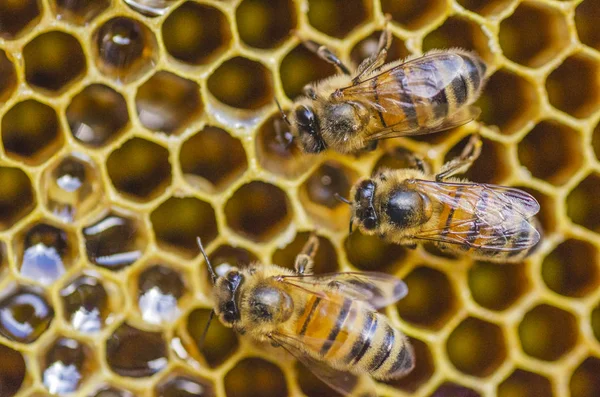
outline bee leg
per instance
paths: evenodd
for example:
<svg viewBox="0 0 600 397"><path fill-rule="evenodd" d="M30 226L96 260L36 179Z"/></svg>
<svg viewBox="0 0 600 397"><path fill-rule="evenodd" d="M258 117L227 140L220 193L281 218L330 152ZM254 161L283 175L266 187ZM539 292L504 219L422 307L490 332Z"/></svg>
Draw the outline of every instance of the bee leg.
<svg viewBox="0 0 600 397"><path fill-rule="evenodd" d="M313 232L301 251L296 258L295 263L295 269L298 274L304 275L308 275L312 274L313 270L314 262L314 258L319 245L319 241L317 236Z"/></svg>
<svg viewBox="0 0 600 397"><path fill-rule="evenodd" d="M304 46L309 50L314 53L320 58L329 63L337 67L343 74L350 75L350 71L334 53L324 45L321 45L311 40L303 41Z"/></svg>
<svg viewBox="0 0 600 397"><path fill-rule="evenodd" d="M378 146L379 141L378 140L375 140L371 141L365 146L363 150L367 152L370 152L376 150Z"/></svg>
<svg viewBox="0 0 600 397"><path fill-rule="evenodd" d="M382 32L379 39L378 48L376 52L368 58L362 61L357 70L357 75L353 79L353 84L357 84L361 82L363 77L364 78L384 64L392 41L392 36L391 32L387 26L387 20L386 22L386 26Z"/></svg>
<svg viewBox="0 0 600 397"><path fill-rule="evenodd" d="M474 161L478 158L481 153L482 146L482 142L479 134L473 134L459 157L451 160L447 162L436 176L436 181L440 182L454 175L466 172L472 165Z"/></svg>

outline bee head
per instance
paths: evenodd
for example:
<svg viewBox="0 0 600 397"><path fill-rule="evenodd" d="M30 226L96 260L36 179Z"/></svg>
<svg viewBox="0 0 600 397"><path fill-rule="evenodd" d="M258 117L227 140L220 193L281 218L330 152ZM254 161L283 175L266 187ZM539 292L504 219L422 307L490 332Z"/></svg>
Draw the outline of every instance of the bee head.
<svg viewBox="0 0 600 397"><path fill-rule="evenodd" d="M215 312L223 324L231 327L234 323L240 319L240 314L238 305L240 288L244 281L244 277L238 269L233 267L223 276L216 278L214 292L215 302Z"/></svg>
<svg viewBox="0 0 600 397"><path fill-rule="evenodd" d="M317 153L321 152L327 148L327 146L321 135L321 130L319 121L313 107L309 105L297 105L292 111L290 115L290 122L292 130L292 134L296 137L299 144L304 152L309 153Z"/></svg>
<svg viewBox="0 0 600 397"><path fill-rule="evenodd" d="M428 197L417 191L409 188L404 185L392 191L387 202L386 212L391 223L400 228L407 228L421 225L429 219L431 215L431 203Z"/></svg>
<svg viewBox="0 0 600 397"><path fill-rule="evenodd" d="M378 218L373 203L376 187L375 182L371 179L365 179L357 185L354 195L354 217L362 226L365 230L374 230L378 225Z"/></svg>

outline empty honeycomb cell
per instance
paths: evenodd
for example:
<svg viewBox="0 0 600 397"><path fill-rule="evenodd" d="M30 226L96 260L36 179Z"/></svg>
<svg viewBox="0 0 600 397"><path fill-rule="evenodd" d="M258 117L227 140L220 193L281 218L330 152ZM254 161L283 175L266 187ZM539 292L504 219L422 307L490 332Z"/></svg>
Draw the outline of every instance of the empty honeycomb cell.
<svg viewBox="0 0 600 397"><path fill-rule="evenodd" d="M521 346L524 352L529 355L536 358L547 361L554 361L560 358L575 346L578 336L576 319L572 314L549 305L543 304L534 308L524 315L518 329ZM560 323L560 327L555 326Z"/></svg>
<svg viewBox="0 0 600 397"><path fill-rule="evenodd" d="M409 342L413 349L415 357L415 366L413 370L405 376L396 380L387 381L387 383L405 392L413 394L431 378L435 370L432 354L427 344L419 339L409 338Z"/></svg>
<svg viewBox="0 0 600 397"><path fill-rule="evenodd" d="M363 0L351 0L347 1L341 0L308 0L308 10L307 14L309 22L313 27L328 35L333 37L342 38L349 34L352 30L368 20L371 16L371 9Z"/></svg>
<svg viewBox="0 0 600 397"><path fill-rule="evenodd" d="M250 46L258 48L272 48L280 44L284 39L290 35L292 29L296 28L296 18L294 6L291 0L278 0L274 1L260 0L245 0L241 2L236 11L236 19L238 26L239 35L243 42Z"/></svg>
<svg viewBox="0 0 600 397"><path fill-rule="evenodd" d="M478 13L484 16L492 16L497 15L505 11L509 7L517 1L515 0L458 0L458 3L462 6L467 9Z"/></svg>
<svg viewBox="0 0 600 397"><path fill-rule="evenodd" d="M548 94L550 103L556 108L578 118L585 118L591 115L600 108L600 92L594 88L600 85L600 62L586 55L580 54L576 54L563 61L563 63L548 76L546 82L546 90Z"/></svg>
<svg viewBox="0 0 600 397"><path fill-rule="evenodd" d="M62 91L70 84L85 74L87 66L87 62L79 41L69 34L61 31L50 31L36 37L24 47L23 52L25 67L25 77L28 84L37 88L54 92Z"/></svg>
<svg viewBox="0 0 600 397"><path fill-rule="evenodd" d="M282 60L279 71L283 89L288 98L293 99L302 94L303 87L310 83L316 82L321 80L336 73L334 66L328 63L306 48L304 45L300 44L290 51Z"/></svg>
<svg viewBox="0 0 600 397"><path fill-rule="evenodd" d="M321 396L336 397L343 397L343 395L335 391L309 370L306 366L299 362L296 362L295 367L296 378L302 392L308 397L317 397ZM347 381L352 381L355 379L347 379Z"/></svg>
<svg viewBox="0 0 600 397"><path fill-rule="evenodd" d="M446 345L448 356L453 365L462 372L471 375L479 377L485 377L493 373L503 362L507 355L504 337L502 329L497 325L473 317L469 317L460 324L449 336Z"/></svg>
<svg viewBox="0 0 600 397"><path fill-rule="evenodd" d="M129 266L136 262L142 256L147 244L147 239L142 223L131 214L119 210L110 212L83 229L83 236L85 240L86 253L89 261L98 266L111 270L117 271Z"/></svg>
<svg viewBox="0 0 600 397"><path fill-rule="evenodd" d="M399 2L394 0L381 0L382 12L391 14L394 21L398 23L404 28L412 30L418 30L424 27L443 14L447 7L446 0L427 0L423 1L417 0L411 0Z"/></svg>
<svg viewBox="0 0 600 397"><path fill-rule="evenodd" d="M72 154L60 159L44 170L41 182L44 204L49 211L63 222L70 223L87 215L103 201L103 185L96 164L85 154L74 152Z"/></svg>
<svg viewBox="0 0 600 397"><path fill-rule="evenodd" d="M552 385L548 379L541 375L520 369L516 369L513 373L498 386L498 397L513 397L517 396L526 397L551 397L554 395L552 391Z"/></svg>
<svg viewBox="0 0 600 397"><path fill-rule="evenodd" d="M368 271L380 271L392 273L401 265L403 260L407 254L407 249L402 246L385 242L377 236L371 236L363 234L359 230L355 230L344 240L344 248L347 254L348 260L352 265L361 270Z"/></svg>
<svg viewBox="0 0 600 397"><path fill-rule="evenodd" d="M108 174L115 188L126 197L136 200L145 201L153 199L162 194L171 183L171 169L168 150L159 144L140 138L133 138L111 153L107 159L106 164Z"/></svg>
<svg viewBox="0 0 600 397"><path fill-rule="evenodd" d="M539 99L535 87L531 82L516 74L504 69L500 69L493 74L488 81L480 97L476 103L483 110L479 119L488 125L498 127L503 134L513 134L528 124L538 111L539 105Z"/></svg>
<svg viewBox="0 0 600 397"><path fill-rule="evenodd" d="M431 397L480 397L479 393L465 386L450 382L445 382L437 388L430 396Z"/></svg>
<svg viewBox="0 0 600 397"><path fill-rule="evenodd" d="M591 324L593 332L597 340L600 342L600 305L599 305L592 311L591 316Z"/></svg>
<svg viewBox="0 0 600 397"><path fill-rule="evenodd" d="M533 68L540 67L555 58L556 54L560 52L569 45L570 39L566 18L558 9L542 2L524 1L517 8L511 16L501 22L498 37L500 45L506 57L515 62Z"/></svg>
<svg viewBox="0 0 600 397"><path fill-rule="evenodd" d="M29 344L37 340L48 328L54 317L54 310L44 295L39 291L32 288L18 287L18 288L2 298L0 301L0 334L8 339L16 342Z"/></svg>
<svg viewBox="0 0 600 397"><path fill-rule="evenodd" d="M196 309L190 313L187 319L187 331L194 343L196 348L202 355L207 364L212 368L218 367L230 357L238 349L239 343L236 333L230 328L225 327L217 318L213 319L206 334L204 341L202 339L210 314L210 310L206 309Z"/></svg>
<svg viewBox="0 0 600 397"><path fill-rule="evenodd" d="M273 100L273 85L271 73L265 66L258 62L241 57L235 57L224 62L208 79L207 84L209 90L214 97L221 102L231 107L250 110L256 110L272 102Z"/></svg>
<svg viewBox="0 0 600 397"><path fill-rule="evenodd" d="M375 31L357 43L351 50L350 57L354 64L359 65L364 59L368 58L373 54L377 52L378 44L381 33L381 31ZM392 36L392 41L387 56L387 61L389 62L408 57L410 53L406 47L405 42L395 36Z"/></svg>
<svg viewBox="0 0 600 397"><path fill-rule="evenodd" d="M0 4L0 38L9 40L17 38L26 32L35 24L40 17L41 13L40 5L38 0L19 0L15 1L5 1Z"/></svg>
<svg viewBox="0 0 600 397"><path fill-rule="evenodd" d="M109 143L122 133L129 123L129 117L125 100L121 94L110 87L100 84L93 84L88 86L74 96L66 111L66 115L72 135L79 141L86 145L93 147L100 147Z"/></svg>
<svg viewBox="0 0 600 397"><path fill-rule="evenodd" d="M201 378L196 375L180 374L174 374L158 383L155 389L156 393L156 397L216 397L216 391L213 384L209 379Z"/></svg>
<svg viewBox="0 0 600 397"><path fill-rule="evenodd" d="M476 262L469 271L468 282L472 297L478 304L486 308L497 311L505 310L511 306L524 294L530 289L530 282L526 274L525 264L512 264L509 266L498 266L498 264L485 262Z"/></svg>
<svg viewBox="0 0 600 397"><path fill-rule="evenodd" d="M475 52L484 59L490 59L491 55L489 47L489 38L480 27L479 23L472 22L468 19L456 17L450 17L445 21L443 25L427 35L423 40L423 51L429 51L435 49L445 49L460 48Z"/></svg>
<svg viewBox="0 0 600 397"><path fill-rule="evenodd" d="M313 270L315 274L331 273L337 271L339 267L337 254L333 245L328 239L322 236L317 236L319 241L319 246L314 259L314 266ZM308 240L310 232L303 232L297 234L294 240L286 246L277 250L273 255L272 263L294 270L294 266L296 258Z"/></svg>
<svg viewBox="0 0 600 397"><path fill-rule="evenodd" d="M179 300L186 292L186 286L181 274L177 271L167 265L162 265L153 265L143 271L139 276L137 282L137 300L138 308L145 322L152 324L159 324L173 322L180 316Z"/></svg>
<svg viewBox="0 0 600 397"><path fill-rule="evenodd" d="M542 277L547 286L552 290L562 295L573 297L580 297L596 290L599 277L598 270L600 262L600 256L595 246L583 241L570 239L557 246L544 260L542 264Z"/></svg>
<svg viewBox="0 0 600 397"><path fill-rule="evenodd" d="M185 79L169 72L161 71L154 75L139 88L136 97L136 107L139 119L144 126L151 130L168 134L178 133L188 124L201 115L203 106L198 84L190 80Z"/></svg>
<svg viewBox="0 0 600 397"><path fill-rule="evenodd" d="M570 392L572 397L592 397L600 395L600 377L598 377L598 373L600 373L600 359L592 356L583 361L572 374L570 381Z"/></svg>
<svg viewBox="0 0 600 397"><path fill-rule="evenodd" d="M0 48L0 103L4 102L9 99L15 90L17 85L17 77L15 68L11 60L7 55L7 53Z"/></svg>
<svg viewBox="0 0 600 397"><path fill-rule="evenodd" d="M35 205L35 200L30 179L25 172L17 168L7 167L0 167L0 230L6 230L34 209Z"/></svg>
<svg viewBox="0 0 600 397"><path fill-rule="evenodd" d="M50 158L63 143L63 139L57 116L52 107L32 99L28 99L14 105L4 116L1 123L2 141L7 155L32 165L38 165Z"/></svg>
<svg viewBox="0 0 600 397"><path fill-rule="evenodd" d="M209 126L194 135L183 143L179 157L182 171L186 180L193 186L212 191L221 191L227 188L230 184L241 176L249 168L245 150L239 139L232 137L226 130Z"/></svg>
<svg viewBox="0 0 600 397"><path fill-rule="evenodd" d="M467 172L464 173L464 177L470 181L481 183L501 183L511 172L508 165L507 152L506 148L502 143L487 139L482 139L482 148L480 156L475 161ZM457 157L465 146L470 137L465 137L448 152L445 157L445 161L449 161Z"/></svg>
<svg viewBox="0 0 600 397"><path fill-rule="evenodd" d="M152 31L140 21L124 17L115 17L103 23L94 33L93 47L95 63L99 70L104 74L124 84L135 80L153 67L156 62L157 47L156 40Z"/></svg>
<svg viewBox="0 0 600 397"><path fill-rule="evenodd" d="M159 247L166 250L174 251L190 259L200 253L196 240L199 236L206 247L212 240L216 238L218 233L216 220L214 211L210 204L192 197L171 197L161 204L151 213L150 218Z"/></svg>
<svg viewBox="0 0 600 397"><path fill-rule="evenodd" d="M416 166L414 159L414 153L407 149L402 147L386 148L385 154L380 157L373 168L371 174L374 175L379 171L387 169L391 169L395 170L400 169L415 168ZM421 159L426 165L431 166L427 162Z"/></svg>
<svg viewBox="0 0 600 397"><path fill-rule="evenodd" d="M227 397L256 397L260 396L283 397L289 396L284 375L278 366L270 362L259 358L250 357L244 359L237 363L235 367L226 374L224 380L225 390Z"/></svg>
<svg viewBox="0 0 600 397"><path fill-rule="evenodd" d="M286 193L277 186L260 181L254 181L244 185L237 190L225 205L225 212L228 226L237 233L253 241L262 242L270 240L284 230L289 224L292 217L292 209Z"/></svg>
<svg viewBox="0 0 600 397"><path fill-rule="evenodd" d="M76 330L83 333L92 333L101 330L105 324L110 312L108 292L99 278L91 275L82 275L70 281L60 292L65 320Z"/></svg>
<svg viewBox="0 0 600 397"><path fill-rule="evenodd" d="M124 323L116 329L106 342L106 359L109 366L112 371L121 376L137 378L149 377L165 368L168 364L167 345L163 336L160 332L152 332L139 329Z"/></svg>
<svg viewBox="0 0 600 397"><path fill-rule="evenodd" d="M596 23L600 17L600 4L593 0L585 0L578 5L575 11L575 23L579 39L583 43L600 51L600 32L598 31Z"/></svg>
<svg viewBox="0 0 600 397"><path fill-rule="evenodd" d="M218 9L194 2L187 1L171 13L162 25L162 35L167 52L176 59L182 62L193 65L201 65L208 64L217 58L229 45L231 34L227 19L223 13Z"/></svg>
<svg viewBox="0 0 600 397"><path fill-rule="evenodd" d="M68 338L58 338L52 345L46 353L42 361L42 383L49 393L58 395L62 395L76 392L83 382L85 377L88 377L93 367L92 358L92 352L88 346L74 339Z"/></svg>
<svg viewBox="0 0 600 397"><path fill-rule="evenodd" d="M409 294L397 303L398 314L403 320L411 323L417 326L426 328L437 329L443 326L455 311L458 305L458 299L446 274L431 268L420 266L411 271L408 275L404 277L404 282L408 285Z"/></svg>
<svg viewBox="0 0 600 397"><path fill-rule="evenodd" d="M48 223L37 222L18 234L14 240L14 249L17 254L18 268L21 276L46 286L51 285L73 266L78 257L77 240L76 234L67 229L60 228Z"/></svg>
<svg viewBox="0 0 600 397"><path fill-rule="evenodd" d="M22 354L18 351L6 346L0 344L0 356L3 358L0 361L0 384L2 384L2 389L0 392L1 397L12 397L17 393L23 384L26 374L26 364Z"/></svg>
<svg viewBox="0 0 600 397"><path fill-rule="evenodd" d="M567 214L572 221L593 231L600 233L600 211L596 210L600 207L600 174L595 173L586 177L578 186L573 189L567 198Z"/></svg>
<svg viewBox="0 0 600 397"><path fill-rule="evenodd" d="M51 4L54 10L57 19L63 20L63 19L78 25L84 25L90 22L104 11L110 6L112 0L53 0Z"/></svg>

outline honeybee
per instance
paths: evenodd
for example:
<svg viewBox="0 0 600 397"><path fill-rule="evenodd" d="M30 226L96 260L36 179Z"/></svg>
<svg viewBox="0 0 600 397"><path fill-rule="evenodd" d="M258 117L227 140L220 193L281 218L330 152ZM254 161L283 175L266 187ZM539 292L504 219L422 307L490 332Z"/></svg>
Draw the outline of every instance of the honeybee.
<svg viewBox="0 0 600 397"><path fill-rule="evenodd" d="M420 161L416 162L420 169L385 170L370 178L365 178L357 182L350 191L353 202L345 201L353 206L350 224L350 233L355 220L362 233L381 236L385 240L414 248L418 242L432 242L441 249L458 254L467 254L476 259L495 262L516 262L524 258L533 251L540 239L540 232L536 229L537 221L534 217L540 208L536 199L526 192L513 188L487 184L472 183L452 176L466 171L481 152L481 141L478 135L473 135L460 156L446 163L439 174L433 176Z"/></svg>
<svg viewBox="0 0 600 397"><path fill-rule="evenodd" d="M386 27L381 35L377 52L364 60L353 73L327 48L311 41L305 41L305 46L326 61L336 66L341 73L304 88L304 96L294 102L288 117L277 103L284 120L289 126L290 132L281 133L281 126L276 124L284 143L290 145L295 141L305 153L317 153L329 148L342 153L351 153L366 149L375 149L378 140L402 136L427 134L445 130L464 124L476 118L481 113L479 109L471 105L479 96L486 80L486 64L475 54L459 49L431 52L416 58L384 64L391 41L391 32Z"/></svg>
<svg viewBox="0 0 600 397"><path fill-rule="evenodd" d="M312 275L313 259L318 247L318 238L313 234L295 260L295 271L273 265L252 264L245 268L232 267L221 277L215 273L199 239L198 244L207 264L213 284L214 313L224 325L261 342L267 342L276 347L282 347L302 362L318 377L338 392L348 395L360 388L362 396L375 396L374 384L371 378L380 379L391 379L406 375L414 366L414 352L405 335L393 327L387 318L376 310L396 302L407 294L407 284L392 276L374 272L355 272Z"/></svg>

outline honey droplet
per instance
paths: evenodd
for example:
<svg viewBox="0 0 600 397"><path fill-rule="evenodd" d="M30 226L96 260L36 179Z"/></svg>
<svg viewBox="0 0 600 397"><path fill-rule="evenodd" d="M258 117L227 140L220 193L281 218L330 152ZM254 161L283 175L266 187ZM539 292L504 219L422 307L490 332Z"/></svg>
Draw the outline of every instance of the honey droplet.
<svg viewBox="0 0 600 397"><path fill-rule="evenodd" d="M75 280L61 291L61 295L64 307L64 312L66 318L76 330L85 333L90 333L99 331L103 326L108 314L108 296L105 289L97 278L89 276L81 276Z"/></svg>
<svg viewBox="0 0 600 397"><path fill-rule="evenodd" d="M72 393L76 391L82 379L86 358L85 346L84 346L76 340L67 338L61 338L55 343L46 356L46 367L43 372L43 384L50 393L61 395L68 393Z"/></svg>
<svg viewBox="0 0 600 397"><path fill-rule="evenodd" d="M175 271L168 267L160 265L156 265L144 271L140 276L138 283L139 294L138 303L140 311L144 320L153 324L157 324L174 321L179 316L178 300L185 291L184 283L179 274Z"/></svg>
<svg viewBox="0 0 600 397"><path fill-rule="evenodd" d="M167 12L169 8L176 0L124 0L126 4L136 11L144 15L152 17L163 15Z"/></svg>
<svg viewBox="0 0 600 397"><path fill-rule="evenodd" d="M157 388L157 397L212 397L216 395L213 387L208 380L200 380L188 376L178 375L161 384Z"/></svg>
<svg viewBox="0 0 600 397"><path fill-rule="evenodd" d="M54 311L43 296L36 293L32 290L22 288L0 301L0 334L13 341L24 343L31 343L38 339L46 330L49 326L54 316Z"/></svg>

